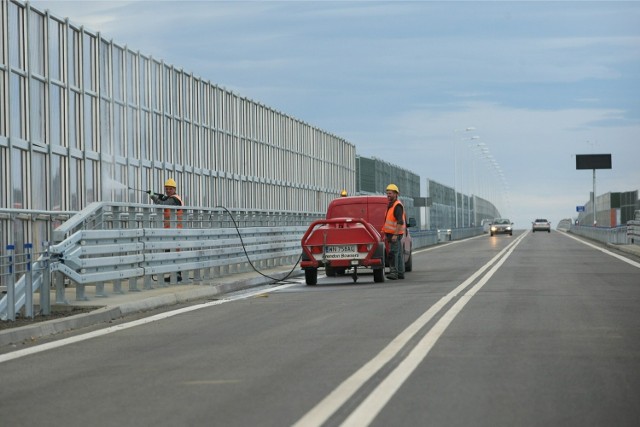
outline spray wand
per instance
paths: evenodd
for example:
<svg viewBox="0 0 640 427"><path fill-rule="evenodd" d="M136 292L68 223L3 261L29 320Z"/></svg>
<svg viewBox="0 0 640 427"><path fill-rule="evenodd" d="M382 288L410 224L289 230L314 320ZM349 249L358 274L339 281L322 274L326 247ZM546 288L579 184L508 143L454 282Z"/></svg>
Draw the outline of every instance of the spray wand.
<svg viewBox="0 0 640 427"><path fill-rule="evenodd" d="M143 190L130 187L127 188L134 191L142 192L147 194L150 196L155 196L159 198L159 199L163 201L167 199L168 197L165 195L161 193L156 193L151 191L153 190Z"/></svg>

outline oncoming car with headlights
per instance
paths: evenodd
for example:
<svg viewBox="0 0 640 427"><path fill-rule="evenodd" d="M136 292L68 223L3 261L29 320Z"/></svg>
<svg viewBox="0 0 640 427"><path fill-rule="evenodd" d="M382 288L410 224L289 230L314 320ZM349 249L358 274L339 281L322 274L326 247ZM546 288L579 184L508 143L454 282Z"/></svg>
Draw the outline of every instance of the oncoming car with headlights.
<svg viewBox="0 0 640 427"><path fill-rule="evenodd" d="M513 223L508 219L504 218L497 218L493 220L490 229L490 235L493 236L497 234L507 234L512 235L513 231L513 226L512 228Z"/></svg>

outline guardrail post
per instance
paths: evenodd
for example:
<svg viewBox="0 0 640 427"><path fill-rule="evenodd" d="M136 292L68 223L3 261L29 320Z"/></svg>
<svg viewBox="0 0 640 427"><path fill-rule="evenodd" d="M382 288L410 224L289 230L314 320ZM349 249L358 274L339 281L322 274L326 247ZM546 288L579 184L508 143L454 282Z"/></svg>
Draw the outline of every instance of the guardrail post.
<svg viewBox="0 0 640 427"><path fill-rule="evenodd" d="M84 290L84 283L76 283L76 301L89 301L89 298L85 295ZM96 285L96 294L98 293L97 289L99 285L100 284Z"/></svg>
<svg viewBox="0 0 640 427"><path fill-rule="evenodd" d="M15 259L15 253L13 253L15 249L14 245L9 244L6 247L8 255L8 272L7 295L7 319L14 321L16 317L15 308L15 269L14 265Z"/></svg>
<svg viewBox="0 0 640 427"><path fill-rule="evenodd" d="M65 298L65 294L64 275L57 271L53 273L53 278L55 286L56 292L56 304L68 304L68 302ZM76 296L78 291L78 286L76 289Z"/></svg>
<svg viewBox="0 0 640 427"><path fill-rule="evenodd" d="M140 291L137 286L138 278L136 277L132 278L129 278L128 285L128 291L131 292L140 292Z"/></svg>
<svg viewBox="0 0 640 427"><path fill-rule="evenodd" d="M49 315L51 312L50 292L51 286L51 273L49 267L49 255L47 250L42 260L42 281L40 291L40 303L41 313L44 315ZM43 242L43 246L45 244L48 249L48 242Z"/></svg>
<svg viewBox="0 0 640 427"><path fill-rule="evenodd" d="M145 274L143 281L143 288L144 290L148 290L153 289L152 278L152 276L147 274Z"/></svg>
<svg viewBox="0 0 640 427"><path fill-rule="evenodd" d="M99 282L95 284L96 288L96 291L95 296L98 297L106 297L108 296L105 291L105 283L103 282ZM84 290L84 285L83 287L83 292Z"/></svg>
<svg viewBox="0 0 640 427"><path fill-rule="evenodd" d="M193 274L194 282L201 282L202 280L202 269L198 268L198 269L193 270Z"/></svg>
<svg viewBox="0 0 640 427"><path fill-rule="evenodd" d="M113 292L118 294L122 294L124 293L122 290L122 280L120 279L118 279L113 282Z"/></svg>
<svg viewBox="0 0 640 427"><path fill-rule="evenodd" d="M33 307L33 281L31 259L32 261L31 250L33 246L32 243L24 243L24 253L26 270L25 277L25 316L29 318L34 318Z"/></svg>

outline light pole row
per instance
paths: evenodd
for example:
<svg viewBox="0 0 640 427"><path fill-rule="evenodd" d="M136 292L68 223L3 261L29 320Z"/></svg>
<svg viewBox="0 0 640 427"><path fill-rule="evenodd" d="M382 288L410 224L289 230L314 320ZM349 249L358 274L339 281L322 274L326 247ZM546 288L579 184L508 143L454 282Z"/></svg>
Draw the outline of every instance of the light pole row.
<svg viewBox="0 0 640 427"><path fill-rule="evenodd" d="M454 144L454 188L455 210L455 227L459 228L458 200L457 169L458 158L457 147L458 143L457 139ZM469 137L464 137L460 139L461 142L466 141L478 140L480 137L476 135ZM462 132L467 132L474 131L476 127L466 127ZM462 193L461 208L464 213L464 193ZM461 132L460 130L454 130L454 132ZM462 178L461 180L462 184L464 182Z"/></svg>
<svg viewBox="0 0 640 427"><path fill-rule="evenodd" d="M498 205L509 204L508 197L504 194L509 190L504 173L496 159L491 153L487 144L480 142L475 143L474 141L479 140L479 136L475 135L470 137L456 138L454 148L454 186L455 208L455 227L460 228L459 215L459 209L463 212L463 226L470 226L472 221L474 225L478 223L477 216L477 196L489 201L497 207ZM473 155L471 162L471 178L473 183L468 190L474 193L468 197L475 199L473 221L469 212L466 219L464 213L465 205L464 200L465 196L464 169L464 164L462 169L460 182L460 189L458 183L458 147L459 142L465 142L464 148L470 148ZM488 171L487 178L493 177L495 180L493 184L491 179L486 179L479 180L477 174L476 161L478 158L483 161ZM474 131L475 127L468 127L463 130L456 130L453 132L467 132ZM505 206L501 206L498 210L502 212ZM461 196L461 202L458 203L459 192ZM470 204L469 202L466 210L470 210ZM499 197L501 200L499 204L497 200ZM496 190L500 190L499 195Z"/></svg>

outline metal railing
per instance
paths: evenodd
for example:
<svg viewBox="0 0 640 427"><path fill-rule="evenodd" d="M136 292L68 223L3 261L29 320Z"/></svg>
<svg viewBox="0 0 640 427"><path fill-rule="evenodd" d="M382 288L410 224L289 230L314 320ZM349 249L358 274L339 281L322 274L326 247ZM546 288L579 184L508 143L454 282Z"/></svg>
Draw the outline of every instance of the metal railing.
<svg viewBox="0 0 640 427"><path fill-rule="evenodd" d="M571 225L569 232L600 242L621 245L629 244L627 233L627 226L625 225L611 228L605 227L599 227L575 225Z"/></svg>
<svg viewBox="0 0 640 427"><path fill-rule="evenodd" d="M640 210L636 210L634 213L634 220L627 221L627 233L628 243L633 244L640 245Z"/></svg>
<svg viewBox="0 0 640 427"><path fill-rule="evenodd" d="M45 250L37 254L37 260L33 263L32 244L25 244L22 253L16 254L13 245L7 245L7 254L0 257L3 280L6 284L7 293L0 301L0 319L12 321L23 308L25 316L32 317L35 303L32 295L39 294L41 313L50 314L49 289L54 286L56 303L67 304L65 289L68 282L75 284L76 299L85 299L85 285L96 285L96 296L106 296L105 285L111 284L115 293L122 293L122 282L128 282L128 291L138 291L140 284L145 290L153 287L153 277L170 273L172 285L177 283L177 272L192 276L191 283L199 283L224 275L287 264L294 265L300 254L300 239L309 224L322 215L310 213L237 210L232 212L224 208L203 209L199 208L100 202L92 204L55 229ZM158 280L162 287L165 280Z"/></svg>

